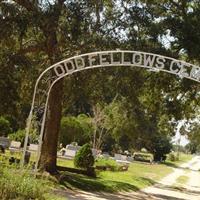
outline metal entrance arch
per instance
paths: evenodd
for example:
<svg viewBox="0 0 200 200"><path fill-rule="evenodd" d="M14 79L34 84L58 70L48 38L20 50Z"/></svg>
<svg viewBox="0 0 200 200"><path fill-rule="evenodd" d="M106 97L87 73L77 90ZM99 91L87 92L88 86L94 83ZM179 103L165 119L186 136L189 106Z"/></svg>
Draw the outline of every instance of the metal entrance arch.
<svg viewBox="0 0 200 200"><path fill-rule="evenodd" d="M36 164L35 168L38 169L38 163L40 158L44 132L49 97L52 89L56 82L65 77L74 73L85 70L90 69L102 67L122 66L127 67L137 67L146 68L152 71L158 72L161 71L176 75L182 78L186 78L200 83L200 67L183 61L168 57L156 54L137 51L117 50L112 51L105 51L95 52L79 55L66 59L55 64L49 67L41 73L37 80L35 85L31 108L27 121L26 134L24 145L23 155L21 163L23 167L25 159L30 131L35 115L38 122L39 136L39 145L38 147Z"/></svg>

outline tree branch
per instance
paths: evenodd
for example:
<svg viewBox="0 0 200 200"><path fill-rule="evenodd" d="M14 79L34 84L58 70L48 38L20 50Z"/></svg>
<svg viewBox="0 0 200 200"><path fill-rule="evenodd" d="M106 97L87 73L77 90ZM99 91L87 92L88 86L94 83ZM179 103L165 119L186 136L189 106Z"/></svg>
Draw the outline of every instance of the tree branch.
<svg viewBox="0 0 200 200"><path fill-rule="evenodd" d="M34 45L27 46L26 48L24 48L20 49L18 53L22 54L31 53L29 52L34 52L45 51L45 45L42 43Z"/></svg>
<svg viewBox="0 0 200 200"><path fill-rule="evenodd" d="M61 6L66 0L58 0L58 2Z"/></svg>
<svg viewBox="0 0 200 200"><path fill-rule="evenodd" d="M37 10L35 6L32 2L25 0L13 0L14 2L23 7L29 11L33 11L36 12Z"/></svg>

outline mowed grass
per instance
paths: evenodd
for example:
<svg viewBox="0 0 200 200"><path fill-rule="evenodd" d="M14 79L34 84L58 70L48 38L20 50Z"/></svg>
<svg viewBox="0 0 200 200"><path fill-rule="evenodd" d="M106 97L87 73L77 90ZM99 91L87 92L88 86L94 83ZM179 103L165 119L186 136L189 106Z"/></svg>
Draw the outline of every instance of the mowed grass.
<svg viewBox="0 0 200 200"><path fill-rule="evenodd" d="M179 176L176 180L176 183L181 184L185 184L189 181L189 177L184 175L181 175L183 176Z"/></svg>
<svg viewBox="0 0 200 200"><path fill-rule="evenodd" d="M14 151L12 152L8 150L6 150L4 154L0 154L0 160L7 160L12 157L16 158L17 159L21 159L22 157L22 151ZM36 160L36 152L29 152L31 153L30 157L30 161L35 162Z"/></svg>
<svg viewBox="0 0 200 200"><path fill-rule="evenodd" d="M135 162L130 165L128 171L121 172L117 172L105 171L97 172L97 178L91 178L83 175L77 174L73 174L65 171L62 175L63 178L61 182L65 187L73 189L76 188L89 191L104 191L108 192L129 191L135 191L145 187L150 186L154 184L166 175L172 172L174 170L170 167L162 164L155 164L141 163ZM58 163L63 166L73 167L73 161L67 160L58 160Z"/></svg>
<svg viewBox="0 0 200 200"><path fill-rule="evenodd" d="M173 167L178 167L184 163L189 161L195 156L191 154L180 153L179 156L179 160L175 161L166 160L165 164Z"/></svg>
<svg viewBox="0 0 200 200"><path fill-rule="evenodd" d="M191 154L187 154L181 153L180 156L180 161L178 161L183 163L186 162L190 160L195 156Z"/></svg>
<svg viewBox="0 0 200 200"><path fill-rule="evenodd" d="M75 168L74 165L74 164L73 160L69 160L60 158L57 158L57 165L60 166L66 167Z"/></svg>
<svg viewBox="0 0 200 200"><path fill-rule="evenodd" d="M104 191L108 192L129 191L136 191L145 187L150 186L156 183L164 177L172 172L173 172L173 167L178 167L183 163L188 161L192 159L193 155L184 154L180 154L180 158L179 161L172 162L167 160L166 163L158 164L150 164L146 163L134 162L129 165L128 171L122 172L117 172L105 171L97 172L97 178L90 178L86 176L77 174L73 174L69 172L63 172L63 178L62 183L65 187L73 189L76 188L89 191ZM73 160L58 159L58 165L63 166L70 167L74 168ZM183 179L179 181L184 181Z"/></svg>
<svg viewBox="0 0 200 200"><path fill-rule="evenodd" d="M142 163L135 163L137 162L130 164L128 171L124 172L111 172L105 171L100 173L100 178L101 178L107 181L116 181L116 180L121 182L128 183L132 185L133 185L139 189L143 188L150 185L154 184L166 175L172 172L173 171L172 168L169 167L162 164L151 164L153 165Z"/></svg>
<svg viewBox="0 0 200 200"><path fill-rule="evenodd" d="M162 164L152 164L136 162L130 163L128 171L121 172L103 171L97 171L97 178L91 178L87 176L82 175L68 172L61 172L60 184L66 188L76 189L77 188L82 190L91 191L103 191L107 192L130 191L136 191L145 187L150 186L156 183L165 176L173 171L173 167L177 167L183 163L188 161L194 156L185 154L180 154L180 160L174 162L168 161ZM57 163L58 166L62 166L74 168L73 160L69 160L58 158ZM6 157L12 156L7 152ZM32 162L35 155L32 153ZM20 157L18 154L16 157Z"/></svg>

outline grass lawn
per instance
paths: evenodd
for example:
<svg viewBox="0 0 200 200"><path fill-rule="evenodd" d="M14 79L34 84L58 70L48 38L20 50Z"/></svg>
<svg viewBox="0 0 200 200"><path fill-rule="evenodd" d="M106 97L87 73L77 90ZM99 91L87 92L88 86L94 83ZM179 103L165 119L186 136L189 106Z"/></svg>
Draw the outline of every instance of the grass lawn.
<svg viewBox="0 0 200 200"><path fill-rule="evenodd" d="M58 184L54 181L53 181L47 176L41 176L37 178L34 175L30 170L22 169L15 165L3 165L5 166L0 165L0 199L2 200L15 199L25 200L29 199L48 200L62 200L62 198L53 194L51 190L58 186Z"/></svg>
<svg viewBox="0 0 200 200"><path fill-rule="evenodd" d="M165 176L173 171L173 167L177 167L181 164L189 160L194 156L190 155L182 154L180 156L180 160L175 162L167 161L163 164L152 164L136 162L130 163L128 171L121 172L103 171L97 171L97 178L91 178L87 176L76 174L69 172L61 172L60 186L58 183L56 187L61 187L73 189L77 188L82 190L91 191L103 191L107 192L130 191L136 191L145 187L150 186L154 184ZM57 158L57 164L60 166L64 166L74 168L73 160L69 160ZM185 182L185 176L178 182ZM11 156L9 152L6 152L5 157ZM13 156L19 157L19 153ZM0 155L0 162L2 158Z"/></svg>
<svg viewBox="0 0 200 200"><path fill-rule="evenodd" d="M189 161L195 156L191 154L187 154L181 153L180 156L179 164L180 162L181 164L185 162Z"/></svg>
<svg viewBox="0 0 200 200"><path fill-rule="evenodd" d="M181 184L186 184L188 182L189 178L188 176L182 175L183 176L179 176L176 180L176 183Z"/></svg>
<svg viewBox="0 0 200 200"><path fill-rule="evenodd" d="M65 159L57 158L57 164L58 166L69 167L74 168L74 165L73 160L69 160Z"/></svg>
<svg viewBox="0 0 200 200"><path fill-rule="evenodd" d="M185 187L185 186L189 180L188 171L185 170L185 174L180 176L176 179L176 181L173 185L172 187L176 188L174 189L179 189L180 191L180 189Z"/></svg>
<svg viewBox="0 0 200 200"><path fill-rule="evenodd" d="M77 174L73 174L68 172L63 172L63 179L62 183L65 187L73 189L76 188L84 190L93 191L104 191L108 192L127 191L135 191L150 185L154 184L163 177L173 171L171 167L161 164L155 164L151 165L146 163L140 163L136 162L131 164L130 165L128 171L122 172L117 172L105 171L97 172L97 178L89 178L89 177ZM65 160L59 160L58 163L63 166L73 167L73 161Z"/></svg>
<svg viewBox="0 0 200 200"><path fill-rule="evenodd" d="M109 171L101 172L100 174L100 178L104 179L106 181L113 181L113 182L117 180L117 182L130 183L128 184L135 186L137 190L138 189L145 188L143 187L149 186L155 183L163 177L173 171L172 170L170 167L160 164L153 164L153 165L141 163L134 163L130 165L128 171L124 172L107 172Z"/></svg>
<svg viewBox="0 0 200 200"><path fill-rule="evenodd" d="M179 159L178 161L173 161L173 162L169 160L166 160L166 165L168 165L174 167L178 167L182 164L189 161L190 160L194 157L194 155L182 153L181 154L180 152Z"/></svg>
<svg viewBox="0 0 200 200"><path fill-rule="evenodd" d="M194 156L186 154L180 154L180 158L179 161L172 162L167 160L165 164L152 164L152 165L145 163L135 162L130 165L128 171L122 172L118 172L104 171L98 172L96 179L81 175L77 174L73 174L68 172L63 172L63 179L62 183L65 187L73 189L76 188L89 191L98 191L115 192L123 190L124 191L135 191L154 184L165 176L173 171L173 167L177 167L183 163L189 161ZM66 160L58 159L58 165L63 166L69 167L73 167L73 160Z"/></svg>
<svg viewBox="0 0 200 200"><path fill-rule="evenodd" d="M29 170L31 169L23 169L19 168L19 165L14 164L10 165L8 161L10 157L14 157L18 159L21 159L22 154L19 152L9 153L11 152L7 150L4 155L0 153L0 200L14 199L27 200L25 199L58 200L62 200L67 199L53 193L54 188L60 188L61 186L55 180L50 177L46 176L41 176L40 178L36 178L33 173L34 172ZM35 153L32 153L33 157L31 157L31 161L35 161Z"/></svg>

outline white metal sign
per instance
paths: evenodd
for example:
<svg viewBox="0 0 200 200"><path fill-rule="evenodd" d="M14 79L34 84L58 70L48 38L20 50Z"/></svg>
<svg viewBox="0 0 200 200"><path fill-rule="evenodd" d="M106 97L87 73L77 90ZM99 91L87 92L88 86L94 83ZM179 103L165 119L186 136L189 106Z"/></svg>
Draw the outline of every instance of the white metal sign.
<svg viewBox="0 0 200 200"><path fill-rule="evenodd" d="M77 56L59 63L52 67L57 77L64 76L70 73L81 70L89 68L94 68L99 66L103 67L104 66L133 66L149 68L154 70L158 70L165 71L184 77L190 78L199 81L200 79L200 68L191 64L185 62L162 56L148 53L140 52L119 51L115 52L100 52L96 53Z"/></svg>
<svg viewBox="0 0 200 200"><path fill-rule="evenodd" d="M23 157L22 162L22 166L24 163L24 159L27 148L28 140L33 116L39 116L38 119L40 124L39 128L40 133L38 153L37 157L36 168L38 167L38 163L40 156L43 137L49 96L52 88L57 81L68 75L72 74L76 72L93 68L105 67L120 66L127 66L140 67L149 69L153 71L162 71L180 76L181 78L185 78L190 79L197 82L200 82L200 67L194 65L189 63L172 58L156 54L142 52L136 51L130 51L116 50L114 51L104 51L84 54L72 57L55 64L46 69L39 77L36 82L33 97L31 109L27 122L26 137L24 145Z"/></svg>

